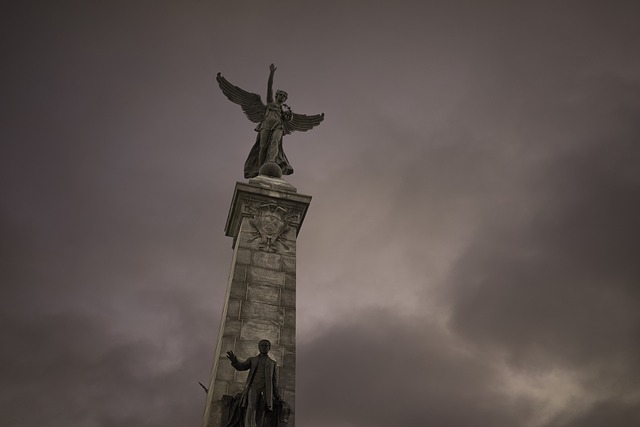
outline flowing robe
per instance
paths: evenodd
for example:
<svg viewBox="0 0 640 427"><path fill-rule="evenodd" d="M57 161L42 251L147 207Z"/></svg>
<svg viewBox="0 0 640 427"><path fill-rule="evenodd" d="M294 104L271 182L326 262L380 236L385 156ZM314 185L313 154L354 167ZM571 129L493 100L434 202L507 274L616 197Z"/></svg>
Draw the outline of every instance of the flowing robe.
<svg viewBox="0 0 640 427"><path fill-rule="evenodd" d="M244 167L244 177L248 179L259 175L259 170L262 165L259 160L261 147L260 146L260 131L267 128L269 132L267 139L269 145L273 144L277 144L277 153L275 158L275 162L281 168L283 175L289 175L293 173L293 169L288 160L283 150L282 143L282 136L276 141L272 141L273 131L277 129L283 131L283 122L291 120L291 116L286 116L282 111L280 106L274 102L270 102L266 109L264 120L254 129L258 133L255 143L251 149Z"/></svg>

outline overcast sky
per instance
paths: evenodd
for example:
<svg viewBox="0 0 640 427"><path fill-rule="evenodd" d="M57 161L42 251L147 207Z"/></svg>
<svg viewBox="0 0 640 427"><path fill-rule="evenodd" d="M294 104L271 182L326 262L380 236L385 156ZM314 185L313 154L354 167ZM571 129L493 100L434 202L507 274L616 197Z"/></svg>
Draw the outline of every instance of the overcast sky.
<svg viewBox="0 0 640 427"><path fill-rule="evenodd" d="M223 230L235 182L243 179L243 163L255 138L254 125L220 91L214 79L217 72L244 89L265 96L270 62L277 65L274 88L286 89L293 112L327 115L313 131L285 136L284 148L295 171L287 180L313 199L298 239L298 322L297 423L306 427L591 427L640 425L640 7L636 1L291 1L112 1L21 2L3 10L0 180L1 272L0 426L7 427L200 426L206 396L196 381L208 382L232 251Z"/></svg>

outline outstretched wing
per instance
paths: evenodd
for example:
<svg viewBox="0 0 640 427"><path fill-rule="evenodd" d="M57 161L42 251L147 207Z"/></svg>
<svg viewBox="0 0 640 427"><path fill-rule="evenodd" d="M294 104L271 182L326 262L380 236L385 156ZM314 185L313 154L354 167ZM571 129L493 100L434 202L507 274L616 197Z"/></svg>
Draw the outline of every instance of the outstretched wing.
<svg viewBox="0 0 640 427"><path fill-rule="evenodd" d="M243 111L249 119L251 121L255 123L261 123L265 116L266 106L262 101L260 95L248 92L238 87L233 85L222 76L221 73L217 73L216 79L224 95L231 101L241 106Z"/></svg>
<svg viewBox="0 0 640 427"><path fill-rule="evenodd" d="M295 131L307 131L320 124L324 119L324 113L315 115L308 115L292 113L292 118L288 121L284 121L283 128L284 134L289 134Z"/></svg>

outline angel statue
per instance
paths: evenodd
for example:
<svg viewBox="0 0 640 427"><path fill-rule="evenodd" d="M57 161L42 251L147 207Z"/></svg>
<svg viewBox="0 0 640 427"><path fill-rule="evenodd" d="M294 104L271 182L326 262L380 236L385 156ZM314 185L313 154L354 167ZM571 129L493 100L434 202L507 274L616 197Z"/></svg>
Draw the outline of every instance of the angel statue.
<svg viewBox="0 0 640 427"><path fill-rule="evenodd" d="M239 105L250 121L259 124L255 129L258 135L245 163L244 172L244 178L252 178L260 174L277 177L292 174L293 170L282 148L282 137L296 131L307 131L320 124L324 118L324 113L315 115L294 114L285 102L288 96L286 92L281 90L276 91L274 100L272 87L274 74L277 68L271 63L267 91L267 106L263 103L260 95L248 92L238 87L233 85L218 72L216 79L224 95L231 101Z"/></svg>

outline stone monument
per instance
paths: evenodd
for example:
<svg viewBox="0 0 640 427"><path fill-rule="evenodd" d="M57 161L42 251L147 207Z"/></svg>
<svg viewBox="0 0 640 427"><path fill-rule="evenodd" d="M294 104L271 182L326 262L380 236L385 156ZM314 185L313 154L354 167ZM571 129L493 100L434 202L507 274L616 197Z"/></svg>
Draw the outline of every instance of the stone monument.
<svg viewBox="0 0 640 427"><path fill-rule="evenodd" d="M233 239L233 255L211 375L203 420L203 427L273 427L280 426L295 427L296 293L296 240L312 197L297 192L296 188L281 177L294 172L282 148L282 137L294 131L306 131L323 122L324 114L310 116L293 113L285 103L288 95L283 91L277 91L274 99L272 87L276 67L272 64L268 81L267 104L263 103L259 95L247 92L230 83L218 72L217 80L224 95L233 102L239 104L249 119L258 124L256 140L245 164L244 176L250 181L236 183L224 233Z"/></svg>

